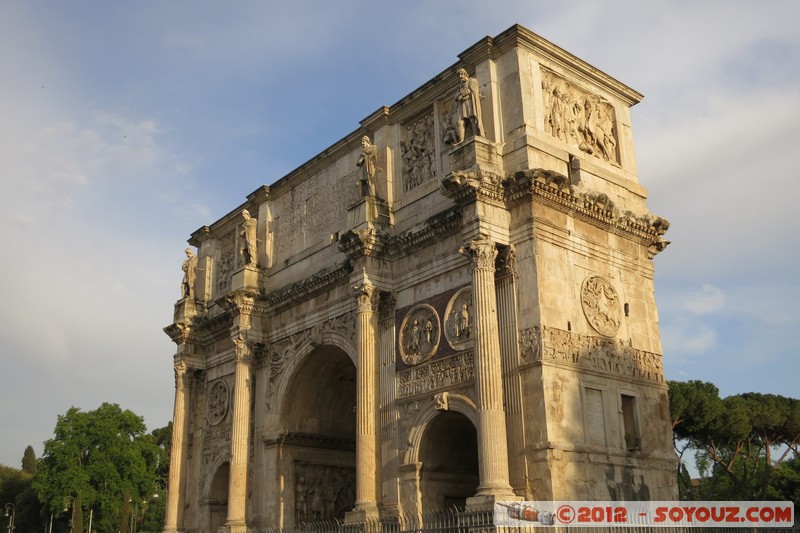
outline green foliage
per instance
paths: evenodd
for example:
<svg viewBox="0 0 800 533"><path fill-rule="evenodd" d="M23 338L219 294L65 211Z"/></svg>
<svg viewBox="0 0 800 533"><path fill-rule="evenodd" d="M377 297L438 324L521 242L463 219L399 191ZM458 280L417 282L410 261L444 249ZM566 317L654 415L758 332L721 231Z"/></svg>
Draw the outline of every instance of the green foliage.
<svg viewBox="0 0 800 533"><path fill-rule="evenodd" d="M698 487L692 487L687 473L679 465L678 480L682 500L695 498L714 500L726 499L745 500L790 499L786 490L791 490L792 471L782 467L793 451L796 455L800 441L800 400L770 394L748 393L731 396L721 399L717 387L710 383L697 381L681 382L670 381L670 402L675 446L681 458L686 450L695 451L698 469L703 477ZM780 487L774 483L778 479L787 482ZM777 468L780 474L777 479L774 474Z"/></svg>
<svg viewBox="0 0 800 533"><path fill-rule="evenodd" d="M53 438L45 442L44 452L34 484L39 499L53 513L60 514L64 512L65 500L71 505L74 500L75 530L81 531L83 527L83 513L93 509L93 529L100 531L128 530L125 513L129 508L129 501L136 502L144 500L151 495L160 453L152 436L148 434L142 418L127 410L123 411L118 405L105 403L94 411L84 412L74 407L58 418Z"/></svg>
<svg viewBox="0 0 800 533"><path fill-rule="evenodd" d="M22 471L26 473L31 475L35 475L37 471L37 463L35 453L32 446L28 445L25 450L23 455L22 462Z"/></svg>
<svg viewBox="0 0 800 533"><path fill-rule="evenodd" d="M0 506L9 503L15 504L15 531L37 531L42 529L43 522L41 518L41 506L36 498L32 488L32 476L22 470L0 465Z"/></svg>

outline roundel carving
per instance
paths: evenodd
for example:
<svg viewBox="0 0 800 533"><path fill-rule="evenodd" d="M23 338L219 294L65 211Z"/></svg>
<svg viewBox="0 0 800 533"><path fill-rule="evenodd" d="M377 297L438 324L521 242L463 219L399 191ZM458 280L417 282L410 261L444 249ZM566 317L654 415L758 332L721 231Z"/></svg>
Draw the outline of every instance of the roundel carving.
<svg viewBox="0 0 800 533"><path fill-rule="evenodd" d="M441 336L441 327L439 318L434 308L426 304L420 304L407 313L401 325L400 330L399 350L403 362L408 365L417 365L430 359L437 350Z"/></svg>
<svg viewBox="0 0 800 533"><path fill-rule="evenodd" d="M473 345L474 329L474 317L472 293L472 289L468 287L460 290L451 298L448 304L445 315L445 337L450 347L456 350L463 350L469 348Z"/></svg>
<svg viewBox="0 0 800 533"><path fill-rule="evenodd" d="M584 314L591 327L602 335L610 337L614 335L620 326L621 316L619 298L616 291L610 281L600 276L590 276L584 281L581 291L581 302Z"/></svg>
<svg viewBox="0 0 800 533"><path fill-rule="evenodd" d="M210 388L207 400L206 413L209 424L213 426L217 425L224 419L228 409L228 385L223 379L219 379L214 382Z"/></svg>

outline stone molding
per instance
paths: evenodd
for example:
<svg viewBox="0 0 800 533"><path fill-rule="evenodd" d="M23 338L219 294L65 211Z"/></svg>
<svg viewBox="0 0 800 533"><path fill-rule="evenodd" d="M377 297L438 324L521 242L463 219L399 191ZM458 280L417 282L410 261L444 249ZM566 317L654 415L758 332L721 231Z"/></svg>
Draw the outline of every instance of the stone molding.
<svg viewBox="0 0 800 533"><path fill-rule="evenodd" d="M459 205L464 206L479 201L500 207L504 207L505 193L501 176L492 172L484 170L468 171L455 170L444 177L440 183L440 192L446 197L451 199Z"/></svg>
<svg viewBox="0 0 800 533"><path fill-rule="evenodd" d="M606 194L586 189L576 188L567 177L554 171L537 168L514 173L503 181L507 202L511 206L531 199L570 215L615 234L636 241L648 248L648 258L652 259L655 255L666 248L670 242L662 238L669 228L669 221L652 213L636 214L626 210L619 210Z"/></svg>
<svg viewBox="0 0 800 533"><path fill-rule="evenodd" d="M265 295L260 299L273 314L310 299L315 296L347 282L352 271L352 265L348 262L344 262L330 268L324 269L300 281Z"/></svg>
<svg viewBox="0 0 800 533"><path fill-rule="evenodd" d="M576 366L583 369L629 378L660 383L665 382L661 355L634 348L618 339L580 334L547 326L536 326L521 330L519 336L519 351L525 366L536 363L554 363L558 365Z"/></svg>

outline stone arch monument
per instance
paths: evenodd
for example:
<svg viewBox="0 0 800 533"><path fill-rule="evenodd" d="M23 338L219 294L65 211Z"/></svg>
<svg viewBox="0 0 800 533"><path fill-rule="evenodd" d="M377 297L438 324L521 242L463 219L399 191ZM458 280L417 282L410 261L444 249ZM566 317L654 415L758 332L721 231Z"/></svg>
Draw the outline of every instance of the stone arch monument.
<svg viewBox="0 0 800 533"><path fill-rule="evenodd" d="M180 298L167 332L176 344L174 426L166 532L234 531L338 518L356 522L383 513L418 514L452 504L478 506L501 500L673 499L676 495L671 430L653 285L653 256L664 249L668 222L647 210L645 188L638 182L629 111L643 96L521 26L514 26L497 36L484 38L458 56L459 61L392 106L382 108L360 122L361 127L294 171L251 193L242 206L192 233ZM625 482L640 479L635 491Z"/></svg>

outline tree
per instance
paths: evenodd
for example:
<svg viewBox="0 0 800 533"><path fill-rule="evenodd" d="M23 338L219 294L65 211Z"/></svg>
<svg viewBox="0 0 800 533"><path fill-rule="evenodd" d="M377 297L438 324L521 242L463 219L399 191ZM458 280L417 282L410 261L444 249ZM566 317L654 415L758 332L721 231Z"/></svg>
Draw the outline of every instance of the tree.
<svg viewBox="0 0 800 533"><path fill-rule="evenodd" d="M100 531L128 531L128 513L131 507L151 494L160 453L151 436L147 434L143 419L129 410L123 411L118 405L105 403L94 411L84 412L74 407L58 418L52 439L45 442L44 453L33 485L39 498L54 514L64 513L65 503L74 519L73 530L83 531L83 511L93 509L93 527Z"/></svg>
<svg viewBox="0 0 800 533"><path fill-rule="evenodd" d="M675 446L680 458L689 449L695 450L699 469L706 476L699 495L707 499L765 500L776 495L776 490L771 484L774 469L797 453L800 442L800 400L770 394L748 393L719 398L718 389L712 384L698 381L680 382L670 381L670 405ZM682 497L693 497L690 488L686 486L687 474L679 472L678 479Z"/></svg>
<svg viewBox="0 0 800 533"><path fill-rule="evenodd" d="M35 453L32 446L28 445L25 450L22 461L22 471L26 473L31 475L35 475L37 471L37 463Z"/></svg>

